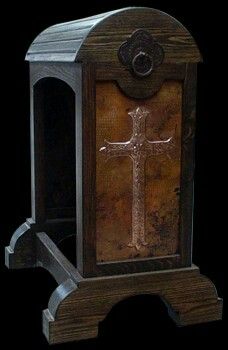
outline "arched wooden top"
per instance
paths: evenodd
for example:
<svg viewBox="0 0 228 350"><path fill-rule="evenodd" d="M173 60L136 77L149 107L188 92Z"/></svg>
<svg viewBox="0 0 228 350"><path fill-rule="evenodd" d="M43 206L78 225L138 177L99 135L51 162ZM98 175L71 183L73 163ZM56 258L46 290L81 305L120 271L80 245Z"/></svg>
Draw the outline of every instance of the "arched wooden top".
<svg viewBox="0 0 228 350"><path fill-rule="evenodd" d="M192 36L183 25L174 18L163 12L151 8L133 7L118 10L70 22L58 24L50 27L37 36L31 45L26 56L26 60L30 61L45 62L106 62L119 63L118 54L119 47L138 29L142 29L151 34L154 39L163 47L164 53L164 63L175 63L198 62L202 59L198 48Z"/></svg>

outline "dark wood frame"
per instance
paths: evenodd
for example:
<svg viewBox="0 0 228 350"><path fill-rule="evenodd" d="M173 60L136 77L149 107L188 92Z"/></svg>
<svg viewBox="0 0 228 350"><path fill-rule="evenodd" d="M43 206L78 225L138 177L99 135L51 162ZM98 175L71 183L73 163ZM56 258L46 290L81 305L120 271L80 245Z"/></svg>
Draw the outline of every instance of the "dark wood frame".
<svg viewBox="0 0 228 350"><path fill-rule="evenodd" d="M159 69L159 72L146 80L136 80L125 70L119 66L103 66L101 65L83 64L82 77L83 95L81 120L76 121L78 127L76 127L76 148L79 154L79 158L76 157L76 166L78 174L77 180L78 188L77 192L82 191L77 198L77 266L81 274L86 277L148 271L191 266L192 260L192 229L193 195L194 153L194 133L195 113L196 91L196 73L197 65L193 64L165 65ZM96 143L96 81L103 80L112 80L117 81L121 88L127 96L133 96L137 98L144 98L152 95L158 91L164 81L170 79L183 81L182 112L182 140L181 145L182 149L181 162L180 229L180 238L179 253L174 255L155 258L134 259L125 261L97 263L96 256L96 176L95 172L96 166L96 150L94 146ZM132 79L135 80L134 91L130 88L132 84ZM150 81L150 87L148 90L148 80ZM147 87L146 91L142 87ZM82 153L82 161L80 158Z"/></svg>
<svg viewBox="0 0 228 350"><path fill-rule="evenodd" d="M44 194L44 179L43 124L42 119L36 120L34 113L34 88L36 84L46 78L55 78L64 82L71 88L75 95L75 103L76 107L75 114L77 115L81 113L81 98L82 94L81 81L81 65L76 63L36 63L30 63L30 127L31 149L31 197L32 217L26 220L14 233L11 239L10 244L5 250L5 259L6 265L10 268L24 268L36 266L36 256L34 253L36 250L36 233L42 231L47 232L51 239L57 244L69 236L76 235L76 219L75 215L71 218L60 218L48 219L45 212Z"/></svg>

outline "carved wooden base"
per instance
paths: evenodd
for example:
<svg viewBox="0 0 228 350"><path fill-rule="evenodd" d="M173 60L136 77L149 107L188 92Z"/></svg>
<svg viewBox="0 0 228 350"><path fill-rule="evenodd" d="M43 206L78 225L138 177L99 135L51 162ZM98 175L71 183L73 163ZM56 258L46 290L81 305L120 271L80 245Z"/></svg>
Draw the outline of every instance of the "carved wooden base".
<svg viewBox="0 0 228 350"><path fill-rule="evenodd" d="M43 232L37 233L33 232L29 234L29 230L22 227L20 232L16 233L17 239L13 236L10 247L6 247L6 265L11 268L35 266L40 266L48 270L56 280L59 285L53 293L49 301L48 308L43 311L43 331L48 341L52 344L97 337L99 323L104 319L115 304L128 297L145 294L159 295L168 308L169 314L176 324L181 326L217 320L222 319L222 299L218 298L215 286L208 278L200 274L199 269L195 266L170 270L104 277L84 278L79 274L77 270L66 258L51 239ZM30 238L29 245L25 247L26 237ZM30 244L34 244L34 249L30 250ZM14 239L16 243L12 249Z"/></svg>
<svg viewBox="0 0 228 350"><path fill-rule="evenodd" d="M48 307L43 313L43 330L50 344L77 340L89 338L97 336L99 322L103 320L114 305L125 298L141 294L155 294L160 296L167 306L169 314L176 323L181 326L222 319L222 301L217 295L215 287L209 279L199 273L199 269L193 265L192 267L170 271L144 273L101 278L93 278L82 280L76 285L70 280L68 280L56 289L51 298Z"/></svg>

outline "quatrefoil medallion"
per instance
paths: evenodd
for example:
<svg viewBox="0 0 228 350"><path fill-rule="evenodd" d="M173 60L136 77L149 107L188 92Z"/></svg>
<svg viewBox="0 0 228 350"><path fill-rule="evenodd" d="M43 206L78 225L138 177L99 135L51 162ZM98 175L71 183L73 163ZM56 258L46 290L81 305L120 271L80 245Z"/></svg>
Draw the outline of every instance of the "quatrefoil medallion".
<svg viewBox="0 0 228 350"><path fill-rule="evenodd" d="M134 32L128 40L121 45L118 52L118 56L121 63L129 68L133 74L139 77L145 77L150 75L158 66L162 64L164 57L164 51L161 45L154 39L150 33L144 30L140 29Z"/></svg>

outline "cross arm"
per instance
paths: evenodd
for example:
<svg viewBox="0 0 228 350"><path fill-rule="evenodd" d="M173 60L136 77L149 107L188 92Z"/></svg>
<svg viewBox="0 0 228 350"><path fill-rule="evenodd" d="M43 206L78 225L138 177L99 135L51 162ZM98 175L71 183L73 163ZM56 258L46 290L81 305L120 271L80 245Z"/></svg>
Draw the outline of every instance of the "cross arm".
<svg viewBox="0 0 228 350"><path fill-rule="evenodd" d="M172 136L165 140L151 141L146 140L146 149L148 153L148 155L158 155L166 153L168 154L171 150L172 151L175 146L176 142L175 143L175 138L176 137Z"/></svg>
<svg viewBox="0 0 228 350"><path fill-rule="evenodd" d="M104 146L103 146L98 150L101 152L105 154L108 158L112 157L121 156L125 156L130 155L129 150L130 152L130 141L124 142L114 142L116 143L109 142L106 140L104 140Z"/></svg>

